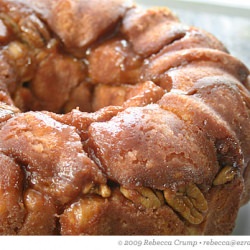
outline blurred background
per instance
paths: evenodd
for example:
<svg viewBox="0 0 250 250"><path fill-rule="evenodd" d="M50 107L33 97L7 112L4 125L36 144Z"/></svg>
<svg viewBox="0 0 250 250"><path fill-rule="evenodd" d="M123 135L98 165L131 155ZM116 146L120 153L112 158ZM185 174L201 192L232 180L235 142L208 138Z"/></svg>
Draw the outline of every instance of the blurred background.
<svg viewBox="0 0 250 250"><path fill-rule="evenodd" d="M153 0L135 0L138 4L146 8L157 6L167 6L178 16L183 23L201 28L215 35L219 40L223 42L232 55L236 57L246 64L250 70L250 0ZM250 235L250 203L241 208L233 235Z"/></svg>
<svg viewBox="0 0 250 250"><path fill-rule="evenodd" d="M173 10L183 23L201 28L212 33L224 43L232 55L234 55L242 61L250 68L250 0L153 0L136 0L137 3L145 7L154 6L166 6Z"/></svg>

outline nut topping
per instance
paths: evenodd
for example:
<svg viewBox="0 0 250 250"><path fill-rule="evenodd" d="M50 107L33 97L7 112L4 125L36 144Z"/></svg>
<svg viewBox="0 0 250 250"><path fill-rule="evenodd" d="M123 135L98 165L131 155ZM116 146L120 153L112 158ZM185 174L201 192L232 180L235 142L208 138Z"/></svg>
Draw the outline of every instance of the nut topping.
<svg viewBox="0 0 250 250"><path fill-rule="evenodd" d="M144 187L140 187L135 189L129 189L122 187L120 187L120 190L123 195L128 199L135 203L135 204L142 205L147 208L157 208L161 207L164 203L164 198L161 192L159 191L153 191L152 189Z"/></svg>
<svg viewBox="0 0 250 250"><path fill-rule="evenodd" d="M218 186L216 185L221 185L231 181L235 177L236 173L236 172L235 168L230 166L227 166L223 168L222 169L217 175L214 181L213 180L213 185Z"/></svg>
<svg viewBox="0 0 250 250"><path fill-rule="evenodd" d="M32 47L42 48L47 44L50 39L51 38L48 30L44 23L43 23L36 15L32 14L28 16L21 19L19 23L21 34L21 38Z"/></svg>
<svg viewBox="0 0 250 250"><path fill-rule="evenodd" d="M103 197L103 198L107 198L111 196L111 191L109 187L105 184L101 184L97 186L92 183L88 183L90 184L86 185L82 191L83 194L97 194Z"/></svg>
<svg viewBox="0 0 250 250"><path fill-rule="evenodd" d="M201 191L199 189L195 184L190 184L185 186L181 187L176 191L177 190L168 189L164 190L164 195L165 199L170 206L176 211L181 214L184 218L192 224L200 224L203 220L204 218L203 213L207 211L208 207L207 202Z"/></svg>

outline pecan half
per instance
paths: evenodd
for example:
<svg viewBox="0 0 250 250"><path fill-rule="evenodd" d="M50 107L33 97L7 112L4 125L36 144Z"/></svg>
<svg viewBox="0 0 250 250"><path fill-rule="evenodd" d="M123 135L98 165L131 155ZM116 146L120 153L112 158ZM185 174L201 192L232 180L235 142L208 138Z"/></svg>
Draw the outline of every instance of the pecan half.
<svg viewBox="0 0 250 250"><path fill-rule="evenodd" d="M203 220L204 218L203 213L207 211L208 207L207 201L202 193L199 189L195 184L190 184L185 186L181 187L177 190L169 189L164 190L164 195L165 199L169 206L170 206L188 221L192 224L200 224Z"/></svg>
<svg viewBox="0 0 250 250"><path fill-rule="evenodd" d="M142 205L147 208L157 208L161 207L164 203L164 198L161 192L159 191L153 191L152 189L144 187L140 187L135 189L129 189L122 187L120 187L120 190L123 195L128 199L135 203L135 204Z"/></svg>

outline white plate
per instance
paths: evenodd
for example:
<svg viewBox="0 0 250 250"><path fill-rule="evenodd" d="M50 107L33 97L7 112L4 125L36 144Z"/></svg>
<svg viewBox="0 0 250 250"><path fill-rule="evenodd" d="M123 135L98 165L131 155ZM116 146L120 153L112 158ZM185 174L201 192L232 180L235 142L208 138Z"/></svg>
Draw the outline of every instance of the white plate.
<svg viewBox="0 0 250 250"><path fill-rule="evenodd" d="M166 6L175 12L182 22L202 28L212 33L223 42L231 53L233 55L241 60L250 68L250 14L250 0L215 0L211 1L197 0L157 0L153 1L149 0L137 0L136 2L143 7L162 6ZM240 209L233 234L234 235L250 235L250 203L249 203Z"/></svg>

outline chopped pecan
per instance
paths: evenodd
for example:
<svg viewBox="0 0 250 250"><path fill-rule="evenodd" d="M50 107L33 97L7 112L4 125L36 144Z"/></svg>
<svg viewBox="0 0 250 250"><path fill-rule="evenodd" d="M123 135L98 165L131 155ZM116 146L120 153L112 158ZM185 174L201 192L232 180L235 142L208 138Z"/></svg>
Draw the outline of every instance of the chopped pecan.
<svg viewBox="0 0 250 250"><path fill-rule="evenodd" d="M31 80L34 76L35 72L35 63L33 63L33 51L29 50L29 47L25 44L18 41L14 41L10 43L9 42L8 46L5 51L7 55L9 60L10 60L14 63L15 67L17 73L20 78L20 82L27 82Z"/></svg>
<svg viewBox="0 0 250 250"><path fill-rule="evenodd" d="M19 23L21 34L21 38L32 47L42 48L45 47L49 40L51 39L50 34L46 26L36 15L32 14L30 15L22 18Z"/></svg>
<svg viewBox="0 0 250 250"><path fill-rule="evenodd" d="M105 184L96 185L92 183L90 183L84 187L82 191L83 194L97 194L103 197L103 198L107 198L111 196L111 189Z"/></svg>
<svg viewBox="0 0 250 250"><path fill-rule="evenodd" d="M213 185L218 186L216 185L221 185L231 181L235 177L236 173L236 169L233 167L229 166L225 166L225 167L221 169L219 173L217 175L213 182Z"/></svg>
<svg viewBox="0 0 250 250"><path fill-rule="evenodd" d="M164 204L164 198L161 192L159 191L153 191L152 189L144 187L140 187L135 189L129 189L122 187L120 187L120 190L123 195L128 199L135 203L135 204L142 205L147 208L158 208Z"/></svg>
<svg viewBox="0 0 250 250"><path fill-rule="evenodd" d="M203 220L204 218L203 213L207 211L208 207L207 202L204 196L197 186L194 184L190 184L185 186L181 187L177 190L169 189L164 190L164 196L166 201L173 209L179 213L188 221L192 224L200 224Z"/></svg>
<svg viewBox="0 0 250 250"><path fill-rule="evenodd" d="M105 184L101 184L98 188L97 194L101 195L103 198L107 198L111 196L111 192L110 188L106 185Z"/></svg>

